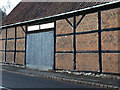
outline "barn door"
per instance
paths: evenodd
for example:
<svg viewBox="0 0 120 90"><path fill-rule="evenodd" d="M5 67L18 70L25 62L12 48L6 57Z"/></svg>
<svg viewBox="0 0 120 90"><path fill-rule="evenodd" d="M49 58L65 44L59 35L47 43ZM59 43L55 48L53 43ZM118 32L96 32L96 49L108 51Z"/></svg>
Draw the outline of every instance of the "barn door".
<svg viewBox="0 0 120 90"><path fill-rule="evenodd" d="M32 68L42 70L47 70L51 69L49 70L53 69L54 53L54 37L53 33L54 35L53 31L48 31L50 32L45 32L30 34L27 35L27 43L26 58L26 66Z"/></svg>

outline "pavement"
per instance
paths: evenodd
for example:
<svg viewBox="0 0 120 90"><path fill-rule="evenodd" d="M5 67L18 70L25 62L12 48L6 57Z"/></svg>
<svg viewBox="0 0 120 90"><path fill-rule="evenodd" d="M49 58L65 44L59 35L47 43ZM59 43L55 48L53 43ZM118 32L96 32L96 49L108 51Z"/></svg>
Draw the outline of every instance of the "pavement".
<svg viewBox="0 0 120 90"><path fill-rule="evenodd" d="M52 79L65 81L70 82L78 83L92 86L103 88L116 89L120 89L120 83L119 85L120 80L120 76L118 75L101 74L88 73L80 72L81 73L77 72L63 71L59 70L53 71L43 71L27 68L22 66L14 65L1 64L2 66L2 71L10 72L20 74L32 76L47 78Z"/></svg>

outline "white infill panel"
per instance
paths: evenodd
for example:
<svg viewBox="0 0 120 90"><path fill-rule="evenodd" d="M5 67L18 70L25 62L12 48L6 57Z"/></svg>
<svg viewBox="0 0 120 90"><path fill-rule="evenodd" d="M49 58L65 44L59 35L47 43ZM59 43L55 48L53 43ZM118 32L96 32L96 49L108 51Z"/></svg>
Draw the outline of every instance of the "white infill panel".
<svg viewBox="0 0 120 90"><path fill-rule="evenodd" d="M45 29L54 28L54 23L48 23L46 24L42 24L40 25L40 29Z"/></svg>
<svg viewBox="0 0 120 90"><path fill-rule="evenodd" d="M41 26L37 25L33 25L35 26L28 26L28 31L33 31L41 29L39 27Z"/></svg>

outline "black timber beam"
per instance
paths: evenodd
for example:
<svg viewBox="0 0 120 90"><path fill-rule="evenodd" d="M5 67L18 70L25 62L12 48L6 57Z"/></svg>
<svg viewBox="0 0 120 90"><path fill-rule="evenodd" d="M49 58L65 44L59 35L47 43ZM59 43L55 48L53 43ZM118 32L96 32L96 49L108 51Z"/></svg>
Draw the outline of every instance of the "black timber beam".
<svg viewBox="0 0 120 90"><path fill-rule="evenodd" d="M72 23L66 18L67 23L68 22L71 27L73 27Z"/></svg>
<svg viewBox="0 0 120 90"><path fill-rule="evenodd" d="M21 26L22 30L26 33L25 28L24 30L23 26Z"/></svg>
<svg viewBox="0 0 120 90"><path fill-rule="evenodd" d="M76 27L77 29L76 22L76 16L74 16L73 19L73 26L74 24L73 31L73 43L74 55L73 57L74 61L73 59L74 70L76 70Z"/></svg>
<svg viewBox="0 0 120 90"><path fill-rule="evenodd" d="M24 64L26 67L26 60L27 48L27 35L28 29L28 25L26 25L25 28L26 31L25 36L25 57Z"/></svg>
<svg viewBox="0 0 120 90"><path fill-rule="evenodd" d="M54 23L54 64L53 69L56 70L56 20Z"/></svg>
<svg viewBox="0 0 120 90"><path fill-rule="evenodd" d="M17 36L17 27L15 27L15 47L14 58L14 62L15 64L16 56L16 50L17 38L16 40Z"/></svg>
<svg viewBox="0 0 120 90"><path fill-rule="evenodd" d="M6 29L6 36L5 47L5 64L6 62L6 58L7 54L6 50L7 52L7 27Z"/></svg>
<svg viewBox="0 0 120 90"><path fill-rule="evenodd" d="M78 22L76 27L78 27L78 26L81 22L85 16L85 13Z"/></svg>
<svg viewBox="0 0 120 90"><path fill-rule="evenodd" d="M100 73L102 73L102 46L101 41L102 43L101 38L101 11L99 11L98 14L98 47L99 53L98 51L99 57L99 65Z"/></svg>

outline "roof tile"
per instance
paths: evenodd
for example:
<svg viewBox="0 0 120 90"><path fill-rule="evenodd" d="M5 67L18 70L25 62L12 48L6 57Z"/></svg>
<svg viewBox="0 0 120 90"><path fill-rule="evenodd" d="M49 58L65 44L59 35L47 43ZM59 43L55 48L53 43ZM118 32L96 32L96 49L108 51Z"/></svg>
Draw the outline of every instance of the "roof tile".
<svg viewBox="0 0 120 90"><path fill-rule="evenodd" d="M81 9L93 6L100 4L103 4L100 2L20 2L11 12L2 22L3 27L5 25L7 25L12 24L25 21L36 19L55 15L62 13L68 12Z"/></svg>

